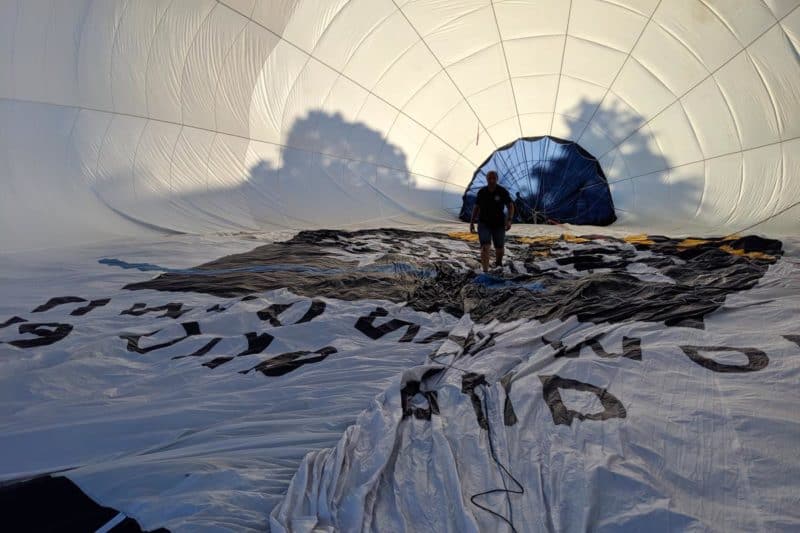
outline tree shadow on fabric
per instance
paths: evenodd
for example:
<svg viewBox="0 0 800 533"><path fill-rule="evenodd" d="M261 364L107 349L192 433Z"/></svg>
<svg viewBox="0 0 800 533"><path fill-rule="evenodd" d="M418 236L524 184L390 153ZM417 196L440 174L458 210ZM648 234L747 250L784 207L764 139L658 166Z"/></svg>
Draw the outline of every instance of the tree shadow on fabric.
<svg viewBox="0 0 800 533"><path fill-rule="evenodd" d="M605 103L584 99L563 114L556 115L552 131L553 143L535 140L547 132L526 131L523 140L508 143L490 155L476 171L463 203L461 218L468 217L478 187L485 184L485 174L492 169L499 173L501 182L510 189L517 205L517 219L532 223L597 223L588 221L604 218L613 222L612 207L618 219L627 223L682 223L694 217L702 196L702 175L692 175L693 166L686 166L668 170L672 165L645 126L646 119L617 103ZM590 167L579 159L596 159L600 168L597 177L586 175ZM567 147L561 140L577 143L578 147ZM588 211L605 211L610 216L602 216ZM602 190L610 191L610 202L608 193L593 194Z"/></svg>
<svg viewBox="0 0 800 533"><path fill-rule="evenodd" d="M382 134L362 123L346 121L341 114L312 111L292 125L284 145L280 147L280 167L265 158L252 166L246 184L248 209L259 225L298 228L396 225L417 222L443 222L450 216L443 206L457 203L458 191L446 192L443 181L437 181L410 173L408 166L408 156L398 147L387 141Z"/></svg>
<svg viewBox="0 0 800 533"><path fill-rule="evenodd" d="M584 99L562 116L561 129L598 160L607 179L618 217L622 222L633 223L659 224L665 226L682 227L688 219L694 218L702 198L702 168L697 174L695 167L689 165L672 168L676 165L666 157L647 126L648 119L617 102L600 102Z"/></svg>

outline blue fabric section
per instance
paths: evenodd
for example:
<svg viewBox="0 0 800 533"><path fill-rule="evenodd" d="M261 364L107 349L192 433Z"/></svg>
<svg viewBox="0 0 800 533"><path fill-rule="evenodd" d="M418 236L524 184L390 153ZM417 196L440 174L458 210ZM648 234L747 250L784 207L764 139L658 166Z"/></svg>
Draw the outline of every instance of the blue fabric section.
<svg viewBox="0 0 800 533"><path fill-rule="evenodd" d="M509 190L516 206L515 222L531 223L565 223L591 225L609 225L616 220L613 203L607 181L597 161L577 144L547 136L520 139L495 151L476 172L464 195L460 217L463 221L469 221L475 203L478 190L486 184L486 174L493 169L499 174L499 184Z"/></svg>

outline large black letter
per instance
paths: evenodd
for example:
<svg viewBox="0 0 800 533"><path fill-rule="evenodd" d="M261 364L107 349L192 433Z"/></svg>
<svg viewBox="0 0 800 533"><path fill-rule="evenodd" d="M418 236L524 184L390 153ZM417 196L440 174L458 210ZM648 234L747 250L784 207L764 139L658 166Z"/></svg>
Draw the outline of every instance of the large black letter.
<svg viewBox="0 0 800 533"><path fill-rule="evenodd" d="M575 358L579 357L581 351L585 346L589 346L596 355L606 358L616 358L621 356L630 359L639 361L642 359L641 354L641 341L639 338L623 336L622 343L622 354L608 353L602 346L599 341L607 333L600 333L573 346L567 347L560 340L550 341L546 338L542 337L543 343L551 345L556 351L554 357L564 357Z"/></svg>
<svg viewBox="0 0 800 533"><path fill-rule="evenodd" d="M191 336L197 335L201 334L198 322L186 322L181 325L187 335L169 341L146 348L139 348L139 340L143 337L151 336L162 330L158 330L144 335L123 335L119 337L127 341L127 350L141 354L145 354L152 351L174 345Z"/></svg>
<svg viewBox="0 0 800 533"><path fill-rule="evenodd" d="M159 315L159 318L167 317L176 319L192 309L191 308L183 309L183 303L170 303L160 306L148 308L146 303L135 303L128 309L121 312L120 315L127 315L140 316L152 312L165 311L164 315Z"/></svg>
<svg viewBox="0 0 800 533"><path fill-rule="evenodd" d="M304 351L291 352L279 355L271 359L262 362L252 368L244 371L240 371L241 374L246 374L253 370L259 371L266 376L281 376L299 368L304 365L318 362L323 360L333 353L337 353L337 349L331 346L327 346L314 352ZM318 354L313 357L304 357L312 354Z"/></svg>
<svg viewBox="0 0 800 533"><path fill-rule="evenodd" d="M475 388L480 385L486 385L485 377L484 375L470 372L463 374L462 381L461 392L469 395L479 426L485 430L489 429L488 419L487 419L480 399L475 391Z"/></svg>
<svg viewBox="0 0 800 533"><path fill-rule="evenodd" d="M716 346L705 346L682 345L681 348L688 357L697 364L715 372L726 373L738 373L758 371L768 366L769 360L768 356L763 351L753 348L740 348ZM734 365L719 363L709 358L703 357L699 352L701 351L716 352L726 352L735 351L744 354L748 360L748 364L744 365Z"/></svg>
<svg viewBox="0 0 800 533"><path fill-rule="evenodd" d="M73 326L69 324L57 323L25 323L18 327L19 334L33 334L39 337L35 339L25 339L10 341L7 343L20 348L27 348L44 346L53 344L65 338L72 331Z"/></svg>
<svg viewBox="0 0 800 533"><path fill-rule="evenodd" d="M543 386L543 396L551 412L555 424L571 425L574 418L581 420L603 420L611 418L625 418L627 414L625 409L621 402L606 390L593 385L575 380L563 378L556 375L540 375L539 378ZM600 413L585 414L569 409L565 406L559 393L559 389L570 389L592 393L597 396L604 408Z"/></svg>
<svg viewBox="0 0 800 533"><path fill-rule="evenodd" d="M406 326L408 327L407 331L399 340L399 342L411 342L419 331L420 326L400 319L393 319L386 323L376 327L372 325L376 318L388 316L388 311L381 307L377 308L366 317L360 317L355 324L355 328L375 341L387 334Z"/></svg>

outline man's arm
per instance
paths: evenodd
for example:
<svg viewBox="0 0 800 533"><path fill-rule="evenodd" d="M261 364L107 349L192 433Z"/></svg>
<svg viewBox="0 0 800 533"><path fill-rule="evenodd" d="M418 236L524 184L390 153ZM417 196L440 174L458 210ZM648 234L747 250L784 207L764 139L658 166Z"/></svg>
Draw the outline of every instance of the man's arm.
<svg viewBox="0 0 800 533"><path fill-rule="evenodd" d="M473 208L472 214L470 220L470 233L475 233L474 225L479 215L479 205L476 203Z"/></svg>
<svg viewBox="0 0 800 533"><path fill-rule="evenodd" d="M509 230L511 226L515 212L515 206L514 202L509 199L509 202L507 206L508 208L508 213L505 226L506 230Z"/></svg>

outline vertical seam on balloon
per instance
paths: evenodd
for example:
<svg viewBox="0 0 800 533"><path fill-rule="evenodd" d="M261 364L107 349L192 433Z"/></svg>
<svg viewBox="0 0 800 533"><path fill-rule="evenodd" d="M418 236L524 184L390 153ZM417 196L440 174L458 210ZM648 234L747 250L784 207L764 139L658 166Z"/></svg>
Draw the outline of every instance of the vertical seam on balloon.
<svg viewBox="0 0 800 533"><path fill-rule="evenodd" d="M130 0L122 0L125 2L119 17L119 19L116 23L112 40L112 44L109 56L109 92L111 103L111 111L116 112L114 97L114 86L113 82L114 76L113 77L115 51L118 40L119 30L122 25L123 20L127 13L130 4Z"/></svg>
<svg viewBox="0 0 800 533"><path fill-rule="evenodd" d="M761 82L768 96L772 108L778 131L778 139L783 141L783 135L784 125L781 120L778 110L775 98L772 91L763 74L759 68L757 63L746 47L745 52L747 57L751 63Z"/></svg>
<svg viewBox="0 0 800 533"><path fill-rule="evenodd" d="M134 152L131 170L131 174L132 188L134 193L134 197L138 202L138 194L135 183L136 183L136 168L139 148L141 144L144 137L145 132L150 123L150 120L145 120L145 123L139 135Z"/></svg>
<svg viewBox="0 0 800 533"><path fill-rule="evenodd" d="M708 168L707 161L705 158L703 161L703 188L701 192L699 202L694 214L694 218L697 219L699 216L704 202L707 185L707 179Z"/></svg>
<svg viewBox="0 0 800 533"><path fill-rule="evenodd" d="M283 103L283 107L280 120L278 126L282 132L284 127L284 123L289 102L293 91L299 80L308 67L310 60L314 58L313 53L319 43L325 36L332 25L340 15L350 4L350 0L346 1L348 2L343 3L339 9L328 22L317 40L310 51L306 51L298 46L296 47L299 51L307 56L305 62L295 78L286 94L286 98ZM320 62L322 64L338 75L336 79L332 85L326 98L329 96L338 80L344 74L340 71ZM280 40L285 40L282 36L278 36Z"/></svg>
<svg viewBox="0 0 800 533"><path fill-rule="evenodd" d="M222 60L219 72L217 73L213 92L212 93L212 103L214 111L214 129L219 131L219 126L217 118L218 116L218 112L217 99L219 87L221 79L231 53L251 22L248 18L239 32L233 40L225 54Z"/></svg>
<svg viewBox="0 0 800 533"><path fill-rule="evenodd" d="M343 3L337 12L333 14L333 15L314 44L310 51L303 50L303 52L310 56L313 56L314 52L317 48L319 44L325 37L330 29L336 21L347 8L352 5L352 0L348 0L344 3ZM336 68L331 70L337 70Z"/></svg>
<svg viewBox="0 0 800 533"><path fill-rule="evenodd" d="M337 19L352 5L350 0L346 1L330 20L314 44L311 50L307 52L301 49L301 52L307 55L305 63L293 81L287 94L284 103L279 126L283 132L288 108L288 104L297 85L307 68L312 58L333 72L339 74L331 87L326 98L329 97L335 85L340 77L344 75L340 70L331 67L316 59L313 55L319 44L331 28ZM366 104L368 100L370 92L368 92L355 116L357 120ZM310 161L311 165L317 163L321 164L322 160L322 154L317 152L316 157ZM335 180L326 175L328 181L332 181L335 187L344 192L341 186ZM346 140L346 146L350 147L349 134ZM349 60L345 60L345 67L349 62ZM343 177L344 170L342 167L341 172ZM334 156L337 160L342 158ZM287 216L284 213L284 220Z"/></svg>
<svg viewBox="0 0 800 533"><path fill-rule="evenodd" d="M145 67L145 78L144 82L145 102L145 111L146 115L150 116L149 95L149 77L150 63L152 56L155 41L166 17L176 0L170 0L170 3L166 7L157 24L150 41Z"/></svg>
<svg viewBox="0 0 800 533"><path fill-rule="evenodd" d="M314 58L315 60L324 66L337 73L342 77L346 79L388 105L394 109L398 109L397 107L389 102L385 99L370 91L362 85L348 76L331 67L326 63L315 57ZM297 45L278 34L257 21L253 20L253 22L297 50L306 55L311 55ZM401 112L413 122L426 129L424 125L406 113L401 110ZM436 135L435 136L454 151L456 151L454 147L447 142ZM239 11L234 9L235 11L243 16L247 16Z"/></svg>
<svg viewBox="0 0 800 533"><path fill-rule="evenodd" d="M783 188L783 178L785 170L784 164L784 160L783 143L781 142L779 149L780 154L779 161L779 166L778 179L773 189L772 193L770 197L770 202L774 202L774 206L772 210L774 215L779 208L779 202L775 200L776 196Z"/></svg>
<svg viewBox="0 0 800 533"><path fill-rule="evenodd" d="M380 75L369 89L369 92L374 94L374 90L388 72L393 68L396 63L421 41L417 40L407 48L392 62L389 65ZM390 126L386 132L385 139L387 143L383 145L378 156L379 161L384 151L388 145L388 138L399 117L401 114L401 109L395 108L397 112ZM390 17L386 17L382 22L386 21ZM347 62L348 65L352 57ZM373 34L371 30L370 35ZM359 48L360 50L361 45L360 43Z"/></svg>
<svg viewBox="0 0 800 533"><path fill-rule="evenodd" d="M494 20L498 35L500 45L503 56L509 83L515 108L519 130L519 136L522 137L523 133L521 123L518 104L508 61L507 54L505 50L503 37L500 28L498 19L496 13L494 2L490 2ZM570 9L571 7L572 0L570 0ZM562 65L563 63L563 56L562 58Z"/></svg>
<svg viewBox="0 0 800 533"><path fill-rule="evenodd" d="M217 118L218 114L217 96L221 79L231 53L235 47L237 43L242 37L248 26L252 22L249 18L245 18L246 20L226 51L221 62L220 68L216 74L214 89L212 93L212 104L214 111L214 128L218 133L220 129ZM210 149L206 163L207 167L206 180L206 192L208 192L208 182L210 178L210 161L212 152ZM242 167L244 167L244 162L242 161ZM227 4L222 4L228 8ZM218 138L215 136L214 141ZM234 13L240 14L235 11ZM246 150L245 155L246 158Z"/></svg>
<svg viewBox="0 0 800 533"><path fill-rule="evenodd" d="M411 22L403 10L397 4L396 0L391 0L402 15L408 24L415 32L426 47L431 55L437 62L453 86L467 104L479 123L484 129L493 145L497 148L497 144L492 137L490 133L483 124L482 120L453 79L441 61L432 50L419 31Z"/></svg>
<svg viewBox="0 0 800 533"><path fill-rule="evenodd" d="M654 23L659 28L676 41L689 53L707 74L704 79L708 77L711 73L711 72L706 64L699 55L692 50L692 48L677 35L668 28L656 20ZM677 97L671 89L670 92ZM649 68L647 70L651 72Z"/></svg>
<svg viewBox="0 0 800 533"><path fill-rule="evenodd" d="M91 9L95 4L96 0L90 0L91 3L86 7L83 18L81 22L78 37L78 41L76 44L75 74L78 104L83 104L82 79L80 71L80 66L83 58L81 52L83 38L87 21L90 16ZM16 24L15 26L15 33L16 31Z"/></svg>
<svg viewBox="0 0 800 533"><path fill-rule="evenodd" d="M771 7L767 4L766 0L760 0L760 1L764 6L773 18L773 19L777 19L777 17L774 12L773 12Z"/></svg>
<svg viewBox="0 0 800 533"><path fill-rule="evenodd" d="M180 123L185 124L184 113L184 98L183 94L184 90L184 84L190 55L198 37L203 30L203 28L215 10L220 4L218 0L216 0L212 8L208 12L198 26L189 46L187 47L182 68L180 84L178 92L178 98L180 106Z"/></svg>
<svg viewBox="0 0 800 533"><path fill-rule="evenodd" d="M771 25L760 34L750 41L747 47L743 48L740 52L729 58L719 66L712 71L710 71L708 75L690 87L679 96L676 96L676 101L680 100L710 77L712 77L734 59L739 56L742 52L746 52L748 48L774 27L774 26L778 24L800 6L799 4L797 7ZM674 101L656 113L646 121L638 128L631 132L626 138L622 139L618 145L623 143L640 129L649 123L674 103Z"/></svg>
<svg viewBox="0 0 800 533"><path fill-rule="evenodd" d="M737 137L737 142L739 147L739 151L742 151L743 147L743 142L741 128L733 111L733 108L728 97L717 79L716 75L712 75L711 78L713 81L723 99L726 108L732 120ZM740 53L744 52L743 48Z"/></svg>
<svg viewBox="0 0 800 533"><path fill-rule="evenodd" d="M66 141L64 145L64 157L65 161L70 161L69 152L69 148L71 144L78 121L79 117L83 110L77 109L69 132L66 137ZM80 165L78 165L78 170L80 170Z"/></svg>
<svg viewBox="0 0 800 533"><path fill-rule="evenodd" d="M658 3L644 23L640 32L627 54L620 67L606 89L602 98L601 98L592 114L586 122L587 125L581 133L576 137L580 140L585 130L589 126L606 99L614 84L623 70L628 61L631 57L633 52L653 19L654 15L661 5L662 0L658 0ZM624 139L611 148L615 148L624 141ZM603 156L601 154L598 159Z"/></svg>
<svg viewBox="0 0 800 533"><path fill-rule="evenodd" d="M714 14L717 18L728 30L734 38L739 44L742 49L744 48L744 45L735 32L733 28L717 11L713 6L709 5L707 0L699 0L706 8Z"/></svg>
<svg viewBox="0 0 800 533"><path fill-rule="evenodd" d="M349 57L347 57L340 71L329 67L333 72L337 72L339 76L343 76L343 71L347 68L366 40L382 26L397 10L384 17L374 24L370 29L361 39L355 47ZM347 4L340 9L332 19L308 56L312 58L319 42L323 39L338 17L344 12L346 8L352 5L351 0L349 0ZM368 99L368 95L355 118L358 119ZM392 123L392 127L401 112L395 108L397 113ZM391 129L391 127L383 137L384 141L388 142L388 135ZM367 89L369 95L373 95L374 83L372 88ZM385 147L385 143L378 155L379 161ZM334 85L331 85L331 88L326 96L326 101L330 95ZM350 135L347 139L348 146L350 139ZM337 77L337 83L339 78Z"/></svg>
<svg viewBox="0 0 800 533"><path fill-rule="evenodd" d="M102 155L103 150L105 146L108 134L112 124L117 115L106 111L98 111L104 114L111 115L107 124L100 144L98 148L98 153L94 171L94 181L95 193L97 194L96 188L97 184L97 178L99 170L99 165Z"/></svg>
<svg viewBox="0 0 800 533"><path fill-rule="evenodd" d="M562 49L562 54L560 66L557 81L556 93L555 93L551 118L551 122L548 135L552 135L552 133L560 88L561 76L564 67L566 52L566 47L569 36L569 28L571 19L572 5L572 0L570 0L567 21Z"/></svg>
<svg viewBox="0 0 800 533"><path fill-rule="evenodd" d="M183 130L185 126L179 124L178 134L173 145L170 156L169 182L168 180L170 196L169 201L172 202L174 201L174 187L173 183L174 171L174 157L176 152L177 146L183 134Z"/></svg>

